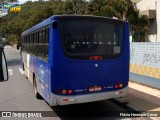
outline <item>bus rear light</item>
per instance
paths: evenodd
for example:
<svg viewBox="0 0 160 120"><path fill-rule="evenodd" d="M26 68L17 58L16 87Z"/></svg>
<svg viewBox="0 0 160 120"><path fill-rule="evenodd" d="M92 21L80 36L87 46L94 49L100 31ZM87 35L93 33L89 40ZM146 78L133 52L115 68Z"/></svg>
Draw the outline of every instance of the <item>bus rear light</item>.
<svg viewBox="0 0 160 120"><path fill-rule="evenodd" d="M74 92L72 90L68 90L68 94L72 94Z"/></svg>
<svg viewBox="0 0 160 120"><path fill-rule="evenodd" d="M92 56L91 55L90 60L102 60L102 56Z"/></svg>
<svg viewBox="0 0 160 120"><path fill-rule="evenodd" d="M62 90L62 93L63 95L67 93L67 91L66 90Z"/></svg>
<svg viewBox="0 0 160 120"><path fill-rule="evenodd" d="M123 94L123 91L120 91L119 94Z"/></svg>
<svg viewBox="0 0 160 120"><path fill-rule="evenodd" d="M117 89L118 89L118 85L115 85L114 88Z"/></svg>
<svg viewBox="0 0 160 120"><path fill-rule="evenodd" d="M58 94L59 92L59 90L56 90L55 93Z"/></svg>
<svg viewBox="0 0 160 120"><path fill-rule="evenodd" d="M123 84L119 84L119 87L122 88L123 86Z"/></svg>
<svg viewBox="0 0 160 120"><path fill-rule="evenodd" d="M68 102L70 100L67 99L63 99L64 102Z"/></svg>

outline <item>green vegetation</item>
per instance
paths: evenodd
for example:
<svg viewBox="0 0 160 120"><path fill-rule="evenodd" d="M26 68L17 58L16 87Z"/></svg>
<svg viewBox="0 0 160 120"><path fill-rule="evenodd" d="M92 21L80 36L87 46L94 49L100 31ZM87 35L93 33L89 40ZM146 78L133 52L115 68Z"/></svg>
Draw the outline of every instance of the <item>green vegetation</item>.
<svg viewBox="0 0 160 120"><path fill-rule="evenodd" d="M36 2L28 2L22 5L22 11L18 13L10 13L4 17L0 18L0 33L4 33L3 34L11 44L14 43L19 43L20 39L20 36L22 32L34 25L53 15L67 14L86 15L93 15L100 16L115 17L124 21L128 20L130 24L132 27L133 33L134 31L133 37L135 41L139 41L137 35L137 33L144 33L139 35L144 36L146 35L144 34L149 34L149 21L147 17L148 16L139 16L139 12L135 7L131 0L90 0L90 2L88 2L84 0L56 0L44 1L40 0Z"/></svg>

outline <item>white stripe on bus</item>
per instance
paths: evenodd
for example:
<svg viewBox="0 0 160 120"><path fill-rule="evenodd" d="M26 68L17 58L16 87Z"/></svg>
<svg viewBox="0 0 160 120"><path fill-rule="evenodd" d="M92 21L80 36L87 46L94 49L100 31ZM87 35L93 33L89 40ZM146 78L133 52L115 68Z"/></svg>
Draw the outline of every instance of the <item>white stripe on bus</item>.
<svg viewBox="0 0 160 120"><path fill-rule="evenodd" d="M29 68L30 57L29 53L28 55L27 53L27 67ZM29 69L27 71L27 77L30 78L29 73Z"/></svg>

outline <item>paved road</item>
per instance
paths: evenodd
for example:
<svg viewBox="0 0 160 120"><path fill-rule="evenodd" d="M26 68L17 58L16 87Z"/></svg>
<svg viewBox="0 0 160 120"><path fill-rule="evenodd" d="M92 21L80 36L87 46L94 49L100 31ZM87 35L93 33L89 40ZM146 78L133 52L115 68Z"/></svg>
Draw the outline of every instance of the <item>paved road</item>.
<svg viewBox="0 0 160 120"><path fill-rule="evenodd" d="M50 118L44 118L45 120L48 119L57 119L57 120L65 118L63 114L64 113L70 115L76 115L75 117L79 118L78 117L86 115L91 116L97 114L96 116L100 116L105 117L106 114L110 113L112 113L108 111L126 111L130 109L111 100L108 100L97 102L82 104L76 105L72 105L60 107L51 107L43 100L39 100L34 97L34 91L33 87L30 83L26 78L21 68L20 54L19 51L18 51L14 49L9 46L7 46L6 48L5 46L5 51L8 64L9 76L9 81L0 83L0 111L52 111L55 116L56 117ZM103 114L100 113L95 111L103 111ZM95 119L101 119L96 117L95 117ZM83 112L83 111L87 111L88 112ZM107 119L105 118L100 118L103 119ZM112 119L116 119L114 118L109 118ZM18 118L14 119L17 120L17 119ZM118 119L123 119L121 118L120 118Z"/></svg>

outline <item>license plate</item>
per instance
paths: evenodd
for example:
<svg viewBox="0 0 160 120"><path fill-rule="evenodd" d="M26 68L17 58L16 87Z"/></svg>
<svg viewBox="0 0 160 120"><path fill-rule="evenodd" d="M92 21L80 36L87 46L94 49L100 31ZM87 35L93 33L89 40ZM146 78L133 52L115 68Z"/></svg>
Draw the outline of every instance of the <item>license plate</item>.
<svg viewBox="0 0 160 120"><path fill-rule="evenodd" d="M102 87L100 86L96 86L94 87L89 87L89 92L100 91L102 90Z"/></svg>

